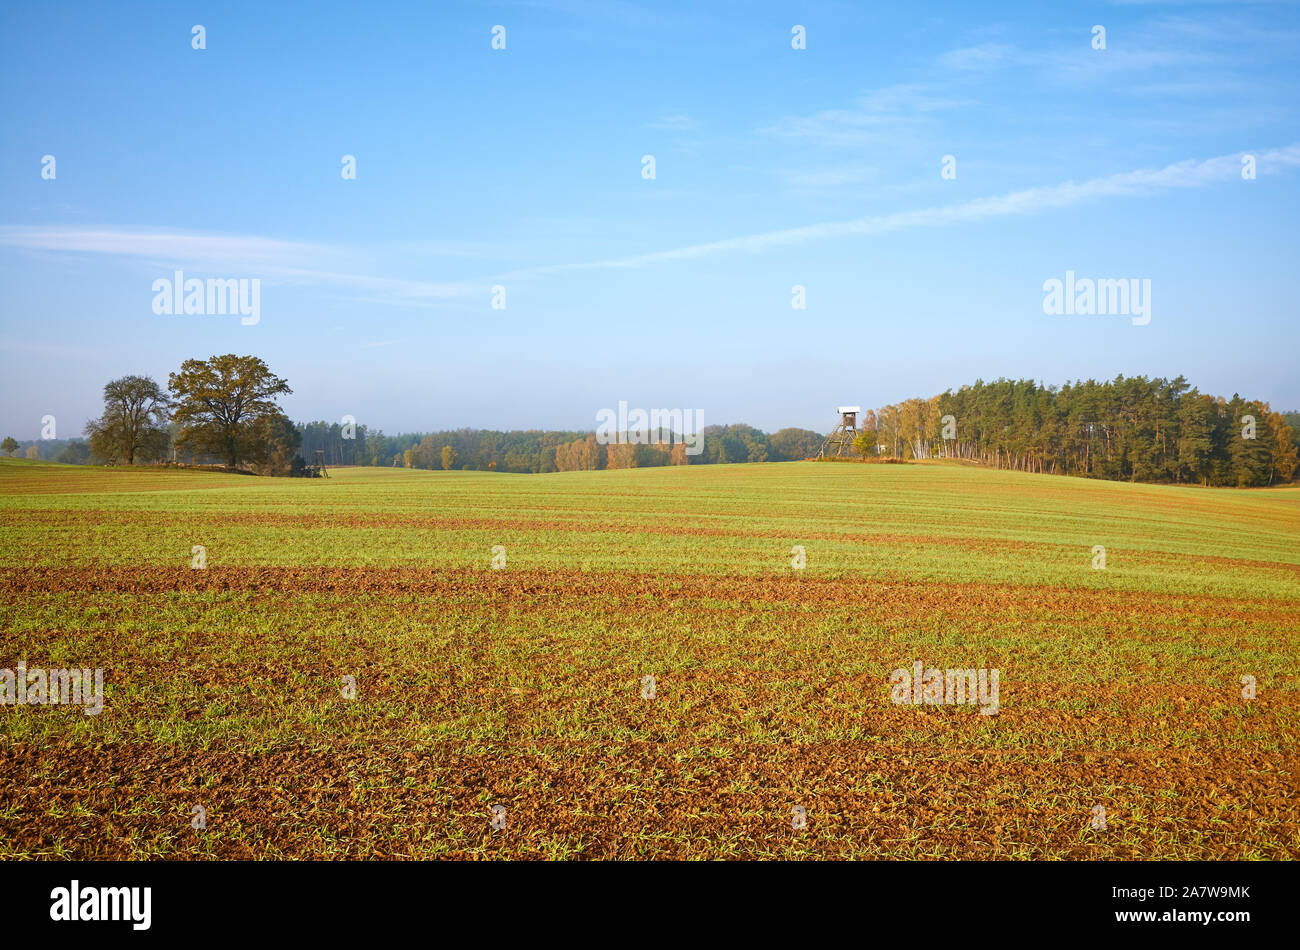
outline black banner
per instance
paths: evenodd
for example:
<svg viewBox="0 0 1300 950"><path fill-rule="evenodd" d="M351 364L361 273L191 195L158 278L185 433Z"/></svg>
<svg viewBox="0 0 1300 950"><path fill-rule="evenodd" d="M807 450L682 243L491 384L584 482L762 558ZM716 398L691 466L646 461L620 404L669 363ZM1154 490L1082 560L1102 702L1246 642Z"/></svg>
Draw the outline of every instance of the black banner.
<svg viewBox="0 0 1300 950"><path fill-rule="evenodd" d="M210 937L316 936L339 939L456 922L490 926L493 937L515 930L537 936L542 923L556 936L594 930L630 936L641 926L647 939L693 920L692 931L732 932L786 924L805 929L980 941L991 937L1139 933L1228 939L1284 927L1294 868L1286 864L1238 863L772 863L648 864L235 862L179 863L6 862L0 865L0 909L8 933L59 932L90 938L111 932L128 940L195 935Z"/></svg>

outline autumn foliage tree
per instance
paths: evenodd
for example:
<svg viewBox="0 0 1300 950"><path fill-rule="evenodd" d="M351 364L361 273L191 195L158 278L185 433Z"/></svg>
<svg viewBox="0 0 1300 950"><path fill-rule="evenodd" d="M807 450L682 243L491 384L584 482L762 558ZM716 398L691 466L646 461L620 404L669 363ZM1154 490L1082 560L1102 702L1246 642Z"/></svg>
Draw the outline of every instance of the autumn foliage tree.
<svg viewBox="0 0 1300 950"><path fill-rule="evenodd" d="M167 395L154 379L145 376L129 375L111 381L104 386L104 411L98 419L90 420L85 429L93 454L110 462L123 462L129 466L137 461L163 457L167 451L169 436L166 426L168 409Z"/></svg>
<svg viewBox="0 0 1300 950"><path fill-rule="evenodd" d="M186 360L178 372L169 375L169 388L175 399L173 419L181 427L176 441L187 448L222 458L231 469L243 463L266 465L275 451L275 441L286 431L280 421L284 416L274 397L292 392L285 380L273 375L263 361L257 357L228 354L204 360Z"/></svg>

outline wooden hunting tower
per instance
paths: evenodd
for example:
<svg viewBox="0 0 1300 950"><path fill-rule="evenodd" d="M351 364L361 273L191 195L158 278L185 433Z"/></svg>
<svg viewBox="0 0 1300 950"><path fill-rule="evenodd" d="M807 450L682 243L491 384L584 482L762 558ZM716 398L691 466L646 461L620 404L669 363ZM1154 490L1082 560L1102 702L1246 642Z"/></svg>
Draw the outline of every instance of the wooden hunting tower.
<svg viewBox="0 0 1300 950"><path fill-rule="evenodd" d="M828 450L834 447L834 451L830 454L839 457L845 454L846 448L851 451L853 442L858 434L856 423L856 416L861 410L861 406L840 406L837 411L841 414L841 421L827 438L819 453L819 458L824 457L828 454Z"/></svg>

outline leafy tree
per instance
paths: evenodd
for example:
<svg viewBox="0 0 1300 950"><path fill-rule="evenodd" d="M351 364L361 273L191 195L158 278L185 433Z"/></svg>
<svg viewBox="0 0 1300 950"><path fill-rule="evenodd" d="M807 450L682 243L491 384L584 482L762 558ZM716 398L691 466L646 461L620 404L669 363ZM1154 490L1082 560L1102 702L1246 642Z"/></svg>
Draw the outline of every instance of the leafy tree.
<svg viewBox="0 0 1300 950"><path fill-rule="evenodd" d="M301 443L301 435L291 421L281 413L260 416L253 425L254 433L248 459L261 473L271 475L291 475L295 473L295 461L299 460L298 449Z"/></svg>
<svg viewBox="0 0 1300 950"><path fill-rule="evenodd" d="M98 419L88 421L85 428L92 454L109 461L132 465L138 460L146 460L165 456L169 440L167 425L168 399L161 387L150 377L130 375L108 382L104 388L104 411Z"/></svg>
<svg viewBox="0 0 1300 950"><path fill-rule="evenodd" d="M229 467L236 468L242 460L264 461L265 418L283 415L273 397L292 392L285 380L273 375L262 360L256 357L227 354L205 360L186 360L179 371L169 376L169 388L176 398L173 418L180 426L179 443L224 459Z"/></svg>
<svg viewBox="0 0 1300 950"><path fill-rule="evenodd" d="M1273 475L1279 482L1290 483L1295 475L1297 467L1300 462L1300 452L1297 448L1292 431L1283 414L1269 411L1265 403L1266 418L1272 433L1271 451L1273 466Z"/></svg>
<svg viewBox="0 0 1300 950"><path fill-rule="evenodd" d="M13 453L19 448L19 443L11 437L7 437L0 443L0 447L7 455L12 457Z"/></svg>
<svg viewBox="0 0 1300 950"><path fill-rule="evenodd" d="M745 438L747 426L727 426L720 439L720 450L719 461L724 458L732 463L742 463L749 460L749 446Z"/></svg>
<svg viewBox="0 0 1300 950"><path fill-rule="evenodd" d="M443 470L450 470L458 463L458 454L452 446L448 445L442 448L441 453L441 462Z"/></svg>
<svg viewBox="0 0 1300 950"><path fill-rule="evenodd" d="M39 460L41 456L39 446L34 443L28 447L25 453L27 460Z"/></svg>
<svg viewBox="0 0 1300 950"><path fill-rule="evenodd" d="M799 428L784 428L771 435L768 441L769 447L769 457L776 461L799 461L816 456L824 440L823 436L813 431Z"/></svg>
<svg viewBox="0 0 1300 950"><path fill-rule="evenodd" d="M1267 414L1258 403L1247 402L1235 394L1228 404L1230 431L1228 455L1231 461L1231 482L1239 487L1268 484L1273 470L1273 448L1275 440L1267 419ZM1255 419L1255 430L1248 438L1244 417L1248 415Z"/></svg>
<svg viewBox="0 0 1300 950"><path fill-rule="evenodd" d="M1185 400L1180 422L1180 433L1177 443L1177 454L1178 470L1187 472L1191 477L1203 484L1208 484L1213 468L1215 437L1218 420L1218 411L1212 396L1198 394Z"/></svg>
<svg viewBox="0 0 1300 950"><path fill-rule="evenodd" d="M639 467L636 453L637 445L625 443L610 443L605 446L607 451L607 461L606 468L611 470L618 469L625 469Z"/></svg>
<svg viewBox="0 0 1300 950"><path fill-rule="evenodd" d="M417 445L412 448L413 466L417 468L431 470L439 466L440 458L440 440L434 435L426 435Z"/></svg>
<svg viewBox="0 0 1300 950"><path fill-rule="evenodd" d="M64 464L85 464L89 461L90 451L88 443L80 440L71 440L54 460Z"/></svg>
<svg viewBox="0 0 1300 950"><path fill-rule="evenodd" d="M1293 410L1281 413L1285 425L1289 428L1293 444L1300 450L1300 411Z"/></svg>

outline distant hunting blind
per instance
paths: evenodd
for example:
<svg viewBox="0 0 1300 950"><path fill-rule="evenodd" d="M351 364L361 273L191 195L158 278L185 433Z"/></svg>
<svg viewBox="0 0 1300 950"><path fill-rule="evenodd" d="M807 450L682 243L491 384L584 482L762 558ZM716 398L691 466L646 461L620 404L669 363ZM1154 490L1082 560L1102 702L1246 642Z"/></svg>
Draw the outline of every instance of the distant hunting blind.
<svg viewBox="0 0 1300 950"><path fill-rule="evenodd" d="M826 457L831 446L835 449L832 455L839 457L845 454L846 447L852 452L852 445L858 434L856 419L857 414L861 412L861 406L842 406L837 409L841 416L841 421L827 438L820 451L818 458Z"/></svg>

